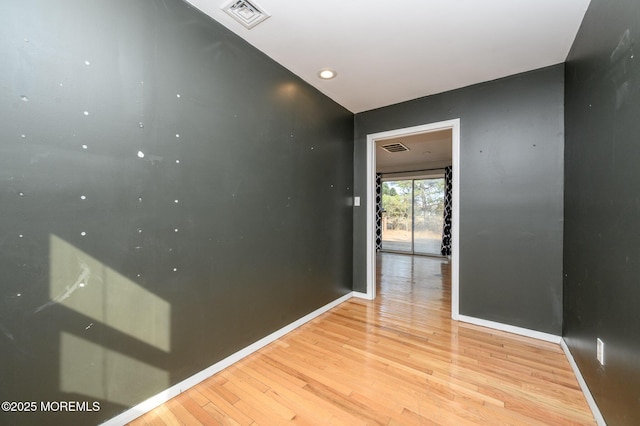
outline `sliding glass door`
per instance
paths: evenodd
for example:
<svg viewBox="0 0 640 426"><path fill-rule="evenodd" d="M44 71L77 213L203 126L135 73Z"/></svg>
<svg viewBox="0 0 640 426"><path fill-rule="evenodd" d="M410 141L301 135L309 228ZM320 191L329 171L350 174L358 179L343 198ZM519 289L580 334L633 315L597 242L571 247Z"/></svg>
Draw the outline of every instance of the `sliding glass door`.
<svg viewBox="0 0 640 426"><path fill-rule="evenodd" d="M382 250L416 254L435 255L440 255L440 249L443 221L444 199L444 178L430 178L425 179L385 180L382 184Z"/></svg>
<svg viewBox="0 0 640 426"><path fill-rule="evenodd" d="M414 192L413 196L414 228L413 234L414 246L414 253L421 254L440 255L442 236L444 205L444 178L413 180L413 186Z"/></svg>
<svg viewBox="0 0 640 426"><path fill-rule="evenodd" d="M397 181L382 181L382 250L413 253L413 199L412 180L401 180Z"/></svg>

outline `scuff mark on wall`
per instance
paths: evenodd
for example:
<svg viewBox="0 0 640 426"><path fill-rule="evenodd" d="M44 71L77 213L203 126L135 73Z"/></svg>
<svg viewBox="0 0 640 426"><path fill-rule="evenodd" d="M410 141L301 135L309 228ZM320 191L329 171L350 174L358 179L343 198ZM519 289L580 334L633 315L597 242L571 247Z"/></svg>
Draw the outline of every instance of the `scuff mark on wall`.
<svg viewBox="0 0 640 426"><path fill-rule="evenodd" d="M80 288L84 287L87 283L90 277L91 273L89 266L85 263L79 261L79 266L81 270L80 274L76 280L73 285L66 287L64 292L63 292L54 298L50 301L37 308L33 313L37 313L57 303L60 303L69 297L76 291Z"/></svg>
<svg viewBox="0 0 640 426"><path fill-rule="evenodd" d="M610 55L610 62L612 66L609 77L615 88L616 97L615 98L616 105L615 106L616 110L621 108L627 101L631 92L632 85L629 81L633 73L629 72L632 67L632 62L634 58L633 45L630 29L626 29L621 36L617 45Z"/></svg>
<svg viewBox="0 0 640 426"><path fill-rule="evenodd" d="M15 338L12 333L1 324L0 325L0 331L10 339L10 340L15 341Z"/></svg>
<svg viewBox="0 0 640 426"><path fill-rule="evenodd" d="M626 51L630 49L632 45L631 40L630 34L630 30L627 28L620 38L619 42L616 47L612 52L610 56L610 62L612 63L616 62L624 56Z"/></svg>

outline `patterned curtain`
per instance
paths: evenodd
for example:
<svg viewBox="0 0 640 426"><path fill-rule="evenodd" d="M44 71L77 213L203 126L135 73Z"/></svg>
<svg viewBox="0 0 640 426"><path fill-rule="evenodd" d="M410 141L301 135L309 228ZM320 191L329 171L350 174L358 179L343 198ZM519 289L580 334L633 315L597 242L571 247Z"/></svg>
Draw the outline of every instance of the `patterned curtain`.
<svg viewBox="0 0 640 426"><path fill-rule="evenodd" d="M447 256L451 255L451 235L452 223L451 225L452 217L452 166L445 167L445 190L443 222L441 253L442 256Z"/></svg>
<svg viewBox="0 0 640 426"><path fill-rule="evenodd" d="M382 174L376 172L376 185L375 189L376 193L376 239L375 237L376 245L376 251L382 250L382 184L381 180Z"/></svg>

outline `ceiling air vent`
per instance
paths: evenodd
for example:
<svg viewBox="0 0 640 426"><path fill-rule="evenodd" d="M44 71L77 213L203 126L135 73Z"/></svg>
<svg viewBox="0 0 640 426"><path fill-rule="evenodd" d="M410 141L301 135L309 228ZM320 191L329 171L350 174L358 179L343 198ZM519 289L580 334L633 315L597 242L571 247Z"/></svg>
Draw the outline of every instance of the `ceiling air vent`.
<svg viewBox="0 0 640 426"><path fill-rule="evenodd" d="M247 28L251 29L271 16L268 12L254 2L250 2L246 0L234 0L222 7L222 10L238 21Z"/></svg>
<svg viewBox="0 0 640 426"><path fill-rule="evenodd" d="M395 153L400 152L409 151L409 148L404 145L405 144L399 143L390 143L392 144L381 145L381 148L390 153Z"/></svg>

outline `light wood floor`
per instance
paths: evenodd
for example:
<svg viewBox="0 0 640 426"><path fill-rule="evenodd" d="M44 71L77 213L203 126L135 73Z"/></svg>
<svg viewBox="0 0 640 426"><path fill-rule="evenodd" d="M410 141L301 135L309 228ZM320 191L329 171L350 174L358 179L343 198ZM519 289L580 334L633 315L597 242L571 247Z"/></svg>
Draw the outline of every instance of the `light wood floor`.
<svg viewBox="0 0 640 426"><path fill-rule="evenodd" d="M362 424L405 425L581 425L595 423L566 358L558 345L450 321L450 269L447 262L434 258L381 253L378 257L379 295L376 301L352 299L134 421L131 425L276 425L290 423L305 425L358 425Z"/></svg>

